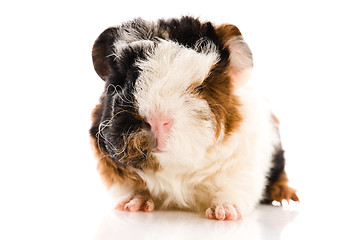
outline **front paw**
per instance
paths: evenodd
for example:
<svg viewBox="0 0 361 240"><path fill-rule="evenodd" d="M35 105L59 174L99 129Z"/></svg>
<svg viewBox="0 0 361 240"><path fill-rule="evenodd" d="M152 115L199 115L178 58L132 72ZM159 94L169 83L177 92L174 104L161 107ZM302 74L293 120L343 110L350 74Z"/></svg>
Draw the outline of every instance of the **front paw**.
<svg viewBox="0 0 361 240"><path fill-rule="evenodd" d="M222 220L239 220L243 217L241 215L239 206L237 204L225 203L216 203L218 204L213 204L212 207L207 209L206 211L206 215L209 219Z"/></svg>
<svg viewBox="0 0 361 240"><path fill-rule="evenodd" d="M115 208L116 210L125 211L135 212L138 211L150 212L154 210L154 203L152 199L150 199L150 197L142 195L136 195L132 197L118 203Z"/></svg>

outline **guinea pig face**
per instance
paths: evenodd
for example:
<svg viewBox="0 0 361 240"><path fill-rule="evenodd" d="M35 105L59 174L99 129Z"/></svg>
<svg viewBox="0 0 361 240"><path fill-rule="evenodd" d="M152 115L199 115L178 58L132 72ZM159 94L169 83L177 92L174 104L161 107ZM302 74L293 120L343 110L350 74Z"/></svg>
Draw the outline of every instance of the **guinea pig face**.
<svg viewBox="0 0 361 240"><path fill-rule="evenodd" d="M150 125L151 131L156 141L156 153L165 153L174 155L201 154L200 150L205 151L207 146L211 145L215 140L215 118L206 99L204 99L201 92L205 80L211 72L212 67L219 61L219 56L215 45L210 42L206 43L198 52L180 45L174 42L162 40L150 51L145 59L137 61L136 65L140 70L139 77L135 83L134 96L137 110L140 116Z"/></svg>
<svg viewBox="0 0 361 240"><path fill-rule="evenodd" d="M110 28L103 32L97 40L93 48L93 59L95 68L100 77L105 81L105 91L101 99L101 106L97 114L97 119L94 124L97 129L96 136L99 148L119 164L141 169L154 168L159 162L161 166L174 161L178 164L194 164L197 159L201 159L209 147L221 140L237 125L241 118L238 114L236 108L239 102L233 97L232 66L232 54L227 44L228 38L224 38L224 42L218 34L223 34L224 29L218 30L209 24L205 34L203 29L198 29L190 33L188 29L185 33L189 35L186 41L175 37L176 33L169 30L169 26L139 20L116 28ZM179 162L180 155L183 160Z"/></svg>
<svg viewBox="0 0 361 240"><path fill-rule="evenodd" d="M152 154L159 160L164 159L176 159L175 156L179 156L196 155L203 154L206 149L215 142L216 121L209 104L202 94L203 83L211 72L212 67L218 62L219 56L216 46L210 42L204 45L198 52L171 41L162 40L153 44L137 42L138 48L137 52L143 52L143 57L137 56L131 66L126 66L125 81L115 82L107 86L106 98L110 112L101 126L99 133L105 142L108 150L117 159L123 158L127 164L136 165L144 161L143 157L150 158ZM115 43L115 64L121 66L125 63L117 60L129 52L120 43ZM123 73L115 71L110 79L114 81L119 81Z"/></svg>

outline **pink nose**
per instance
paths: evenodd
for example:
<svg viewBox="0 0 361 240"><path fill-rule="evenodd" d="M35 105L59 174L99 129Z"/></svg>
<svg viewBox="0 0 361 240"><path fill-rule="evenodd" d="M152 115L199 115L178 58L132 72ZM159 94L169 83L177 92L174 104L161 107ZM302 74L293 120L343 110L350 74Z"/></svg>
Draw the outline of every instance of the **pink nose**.
<svg viewBox="0 0 361 240"><path fill-rule="evenodd" d="M173 124L173 119L168 116L164 114L161 114L157 113L147 118L147 122L149 123L151 127L151 131L152 131L156 139L157 145L157 150L161 150L165 148L167 139L168 139L169 135L169 133Z"/></svg>

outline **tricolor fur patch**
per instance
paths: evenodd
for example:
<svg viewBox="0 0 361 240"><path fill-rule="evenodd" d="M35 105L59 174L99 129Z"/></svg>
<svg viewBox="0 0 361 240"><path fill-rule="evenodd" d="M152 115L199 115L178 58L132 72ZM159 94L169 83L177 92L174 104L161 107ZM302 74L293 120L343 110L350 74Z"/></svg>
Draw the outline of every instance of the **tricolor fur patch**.
<svg viewBox="0 0 361 240"><path fill-rule="evenodd" d="M107 28L97 39L93 48L93 59L95 70L105 82L105 89L99 104L93 112L93 125L90 131L93 145L99 162L98 167L105 182L121 200L118 209L127 210L152 209L153 199L157 207L173 207L197 210L207 210L208 217L218 219L228 219L237 219L251 210L262 198L273 166L272 159L280 145L277 129L270 110L265 101L247 84L253 64L251 52L238 29L234 26L227 24L219 26L190 17L184 17L180 19L161 20L154 22L137 19L125 23L118 27ZM141 205L141 196L147 196L143 199L146 204Z"/></svg>

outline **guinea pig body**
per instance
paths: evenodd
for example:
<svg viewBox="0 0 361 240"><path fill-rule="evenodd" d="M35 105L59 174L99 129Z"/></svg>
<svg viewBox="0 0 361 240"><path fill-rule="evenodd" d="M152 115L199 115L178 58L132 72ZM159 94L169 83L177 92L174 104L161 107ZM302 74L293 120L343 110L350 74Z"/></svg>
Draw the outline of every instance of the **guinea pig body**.
<svg viewBox="0 0 361 240"><path fill-rule="evenodd" d="M233 25L215 26L209 22L203 23L191 17L184 17L180 19L162 20L152 22L136 19L120 26L107 29L97 39L93 48L93 59L95 70L105 82L105 90L100 99L100 103L93 111L93 125L90 131L92 142L98 161L98 169L108 188L118 200L117 209L132 211L151 211L155 208L178 208L206 212L206 216L212 219L231 220L239 219L248 213L261 201L289 199L298 200L294 190L287 185L287 177L284 171L285 162L278 132L278 123L266 101L247 83L252 66L252 55L239 30Z"/></svg>

